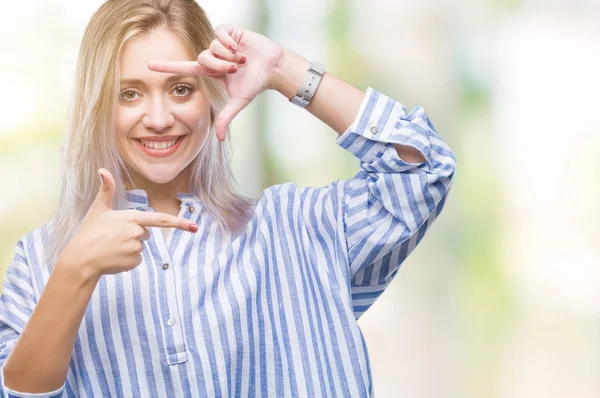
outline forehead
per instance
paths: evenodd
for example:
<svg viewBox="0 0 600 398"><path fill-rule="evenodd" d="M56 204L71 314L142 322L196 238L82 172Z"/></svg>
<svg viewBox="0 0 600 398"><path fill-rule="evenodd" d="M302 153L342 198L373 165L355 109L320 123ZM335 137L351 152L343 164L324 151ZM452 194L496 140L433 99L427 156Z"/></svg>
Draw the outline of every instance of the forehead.
<svg viewBox="0 0 600 398"><path fill-rule="evenodd" d="M195 56L191 55L184 45L183 41L175 33L163 28L159 28L131 39L123 48L120 57L120 75L130 77L135 76L137 77L150 76L154 74L167 75L151 71L147 67L147 62L152 60L169 61L175 61L196 60Z"/></svg>

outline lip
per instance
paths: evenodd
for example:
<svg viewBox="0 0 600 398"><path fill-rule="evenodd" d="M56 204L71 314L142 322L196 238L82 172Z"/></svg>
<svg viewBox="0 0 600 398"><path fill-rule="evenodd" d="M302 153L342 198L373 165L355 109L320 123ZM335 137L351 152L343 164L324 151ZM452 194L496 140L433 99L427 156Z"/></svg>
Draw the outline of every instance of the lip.
<svg viewBox="0 0 600 398"><path fill-rule="evenodd" d="M185 136L168 136L162 137L153 137L150 139L140 138L136 138L135 140L140 149L148 156L158 158L163 157L167 157L175 153L178 149ZM154 149L145 147L141 142L140 139L143 139L149 141L168 141L173 139L177 139L177 141L172 147L165 149Z"/></svg>
<svg viewBox="0 0 600 398"><path fill-rule="evenodd" d="M165 141L169 141L174 139L178 139L184 135L168 135L164 136L156 136L138 137L134 138L138 140L153 141L160 142Z"/></svg>

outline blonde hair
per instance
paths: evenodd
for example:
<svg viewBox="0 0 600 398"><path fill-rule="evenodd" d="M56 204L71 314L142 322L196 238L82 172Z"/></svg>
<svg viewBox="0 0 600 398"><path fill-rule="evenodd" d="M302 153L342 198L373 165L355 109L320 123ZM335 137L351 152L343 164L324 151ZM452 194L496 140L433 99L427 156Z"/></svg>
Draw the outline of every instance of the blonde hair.
<svg viewBox="0 0 600 398"><path fill-rule="evenodd" d="M203 10L194 0L107 0L93 15L85 31L80 48L63 153L63 169L62 186L57 213L50 224L51 228L46 259L50 267L54 266L65 247L77 232L100 187L99 168L103 167L113 174L116 186L112 209L126 209L125 185L134 185L127 166L120 157L116 146L113 110L118 99L119 77L119 54L129 40L157 28L166 28L177 34L191 54L198 54L207 48L215 37L214 30ZM245 226L252 211L254 202L235 193L233 176L229 160L228 141L222 145L216 137L214 130L214 120L227 101L227 95L223 87L212 79L201 76L200 83L210 105L211 127L199 155L192 161L189 185L191 193L197 195L222 228L232 233L238 232Z"/></svg>

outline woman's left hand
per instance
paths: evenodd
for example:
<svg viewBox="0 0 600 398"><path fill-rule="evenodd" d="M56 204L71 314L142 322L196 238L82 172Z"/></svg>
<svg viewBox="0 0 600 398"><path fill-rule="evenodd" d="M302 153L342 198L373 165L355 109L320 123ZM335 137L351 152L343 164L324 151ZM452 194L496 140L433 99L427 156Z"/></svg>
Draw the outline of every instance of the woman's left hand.
<svg viewBox="0 0 600 398"><path fill-rule="evenodd" d="M154 71L180 74L185 75L206 75L223 81L229 97L228 102L215 121L215 127L217 136L220 141L224 141L227 129L233 118L257 96L265 90L273 87L273 81L277 67L283 55L283 47L264 36L239 26L231 25L221 25L215 29L216 37L208 48L198 55L197 61L161 62L148 62L148 68Z"/></svg>

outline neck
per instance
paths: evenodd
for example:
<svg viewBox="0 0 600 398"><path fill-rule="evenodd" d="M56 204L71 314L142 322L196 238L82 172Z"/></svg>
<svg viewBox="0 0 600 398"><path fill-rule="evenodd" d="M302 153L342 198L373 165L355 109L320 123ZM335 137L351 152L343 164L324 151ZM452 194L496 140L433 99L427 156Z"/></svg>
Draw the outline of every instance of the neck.
<svg viewBox="0 0 600 398"><path fill-rule="evenodd" d="M165 183L157 183L146 178L132 171L133 183L132 187L126 186L126 189L141 189L145 191L148 197L150 206L157 211L177 215L182 202L177 198L176 194L182 192L189 192L189 168L186 168L172 181Z"/></svg>

